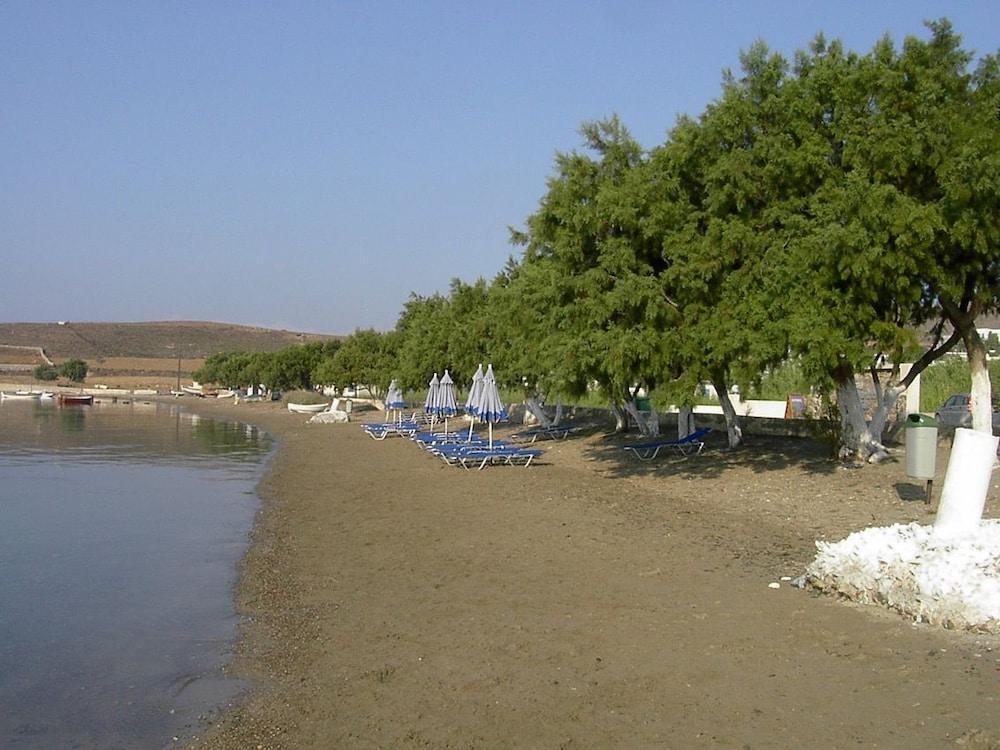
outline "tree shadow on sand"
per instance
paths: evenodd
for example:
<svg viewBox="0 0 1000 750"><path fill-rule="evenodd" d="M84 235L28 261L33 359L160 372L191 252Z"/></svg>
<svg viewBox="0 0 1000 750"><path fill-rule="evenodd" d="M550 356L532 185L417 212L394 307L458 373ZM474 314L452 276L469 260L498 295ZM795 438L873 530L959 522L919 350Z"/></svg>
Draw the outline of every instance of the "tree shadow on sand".
<svg viewBox="0 0 1000 750"><path fill-rule="evenodd" d="M745 444L737 449L729 449L725 433L714 431L708 435L701 453L684 456L677 450L669 447L662 450L657 458L647 461L638 460L633 453L624 449L626 445L653 441L634 435L603 435L584 447L583 456L598 463L608 475L616 477L657 476L673 476L685 478L716 478L733 469L749 470L755 473L762 473L795 467L812 474L830 475L843 465L832 457L832 451L829 444L806 438L753 435L745 436ZM664 440L670 440L670 436L662 436Z"/></svg>

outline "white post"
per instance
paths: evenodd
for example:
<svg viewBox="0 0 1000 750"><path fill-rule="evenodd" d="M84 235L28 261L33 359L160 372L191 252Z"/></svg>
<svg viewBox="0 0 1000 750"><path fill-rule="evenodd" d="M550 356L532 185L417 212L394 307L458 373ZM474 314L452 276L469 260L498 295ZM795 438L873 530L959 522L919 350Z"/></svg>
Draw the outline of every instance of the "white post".
<svg viewBox="0 0 1000 750"><path fill-rule="evenodd" d="M936 536L945 537L955 537L974 532L979 528L996 456L998 437L971 429L957 428L933 529Z"/></svg>
<svg viewBox="0 0 1000 750"><path fill-rule="evenodd" d="M921 389L921 376L918 374L914 379L906 390L906 414L912 414L920 413ZM900 378L902 379L906 377L912 367L912 363L905 363L900 365Z"/></svg>

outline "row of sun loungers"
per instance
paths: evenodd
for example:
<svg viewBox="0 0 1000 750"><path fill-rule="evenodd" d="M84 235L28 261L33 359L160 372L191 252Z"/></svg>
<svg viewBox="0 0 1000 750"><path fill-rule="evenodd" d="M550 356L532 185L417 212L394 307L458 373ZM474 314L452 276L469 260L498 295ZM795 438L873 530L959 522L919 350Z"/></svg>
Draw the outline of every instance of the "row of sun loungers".
<svg viewBox="0 0 1000 750"><path fill-rule="evenodd" d="M375 440L383 440L391 436L406 437L449 465L470 469L474 467L480 470L489 465L529 466L532 461L543 454L542 449L525 447L539 440L559 440L582 428L549 427L522 431L510 435L512 441L494 440L491 446L484 439L462 432L444 434L428 431L426 422L415 413L409 419L393 422L364 424L365 432ZM705 444L704 438L711 432L711 428L702 428L682 438L673 440L661 440L625 445L624 450L633 453L640 461L652 461L663 451L676 451L682 455L700 454Z"/></svg>
<svg viewBox="0 0 1000 750"><path fill-rule="evenodd" d="M448 465L480 470L490 465L528 466L535 459L542 455L542 450L519 446L503 440L494 440L492 446L480 437L463 432L444 434L431 432L426 429L427 425L415 415L409 419L397 422L369 423L363 426L366 433L375 440L383 440L391 436L406 437L432 454L440 458Z"/></svg>

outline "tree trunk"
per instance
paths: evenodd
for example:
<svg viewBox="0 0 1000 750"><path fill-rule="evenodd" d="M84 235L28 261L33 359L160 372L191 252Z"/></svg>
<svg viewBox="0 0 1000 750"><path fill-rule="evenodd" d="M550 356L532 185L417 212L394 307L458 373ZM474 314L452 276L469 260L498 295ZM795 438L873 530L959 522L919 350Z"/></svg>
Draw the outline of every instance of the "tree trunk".
<svg viewBox="0 0 1000 750"><path fill-rule="evenodd" d="M660 436L660 430L659 415L654 406L650 405L650 412L647 421L649 429L649 434L655 436Z"/></svg>
<svg viewBox="0 0 1000 750"><path fill-rule="evenodd" d="M536 396L531 396L525 400L526 409L535 417L541 426L547 428L551 426L552 422L544 411Z"/></svg>
<svg viewBox="0 0 1000 750"><path fill-rule="evenodd" d="M561 397L557 399L555 414L551 424L553 426L558 426L561 422L563 414L563 403Z"/></svg>
<svg viewBox="0 0 1000 750"><path fill-rule="evenodd" d="M725 377L718 373L712 377L712 384L715 388L721 405L727 428L728 444L730 448L737 448L742 442L742 432L737 414L730 398Z"/></svg>
<svg viewBox="0 0 1000 750"><path fill-rule="evenodd" d="M623 433L627 431L627 416L624 410L615 402L611 401L609 405L609 409L615 420L615 433Z"/></svg>
<svg viewBox="0 0 1000 750"><path fill-rule="evenodd" d="M697 429L695 422L693 409L689 406L684 406L679 409L678 416L678 426L677 435L678 439L682 439L686 437Z"/></svg>
<svg viewBox="0 0 1000 750"><path fill-rule="evenodd" d="M991 384L987 364L987 354L985 346L975 327L963 332L971 378L971 403L972 429L992 435L992 399Z"/></svg>
<svg viewBox="0 0 1000 750"><path fill-rule="evenodd" d="M635 422L643 436L658 435L658 423L654 429L653 420L647 421L639 412L636 406L634 399L630 399L624 402L624 409Z"/></svg>
<svg viewBox="0 0 1000 750"><path fill-rule="evenodd" d="M880 442L881 434L874 435L865 419L864 411L851 368L842 368L836 387L838 409L841 416L841 445L839 453L840 458L874 462L880 461L888 456L888 452Z"/></svg>
<svg viewBox="0 0 1000 750"><path fill-rule="evenodd" d="M905 388L895 385L886 387L882 393L868 428L869 432L876 440L881 441L889 417L899 397L905 392Z"/></svg>

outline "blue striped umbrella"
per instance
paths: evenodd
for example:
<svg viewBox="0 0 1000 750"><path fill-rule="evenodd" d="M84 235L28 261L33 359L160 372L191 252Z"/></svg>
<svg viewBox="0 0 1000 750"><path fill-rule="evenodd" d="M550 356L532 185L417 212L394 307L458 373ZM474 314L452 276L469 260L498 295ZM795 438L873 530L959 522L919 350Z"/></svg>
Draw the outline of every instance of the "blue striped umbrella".
<svg viewBox="0 0 1000 750"><path fill-rule="evenodd" d="M437 373L435 372L430 382L426 399L424 405L424 413L433 415L436 414L436 409L439 390L439 381Z"/></svg>
<svg viewBox="0 0 1000 750"><path fill-rule="evenodd" d="M500 398L492 365L489 364L482 382L482 387L479 395L473 407L475 416L479 419L489 424L489 447L493 447L493 427L494 423L507 420L508 416L507 411Z"/></svg>
<svg viewBox="0 0 1000 750"><path fill-rule="evenodd" d="M471 441L476 416L474 410L474 405L482 390L483 372L481 363L473 376L468 397L463 408L470 417L470 423L469 438Z"/></svg>
<svg viewBox="0 0 1000 750"><path fill-rule="evenodd" d="M435 410L436 414L440 417L444 416L445 422L445 435L448 435L448 418L457 414L457 406L453 381L447 369L441 379L436 399Z"/></svg>
<svg viewBox="0 0 1000 750"><path fill-rule="evenodd" d="M394 410L399 412L399 419L401 422L401 410L405 407L405 403L402 392L398 387L395 378L390 383L385 400L385 406L387 411Z"/></svg>

